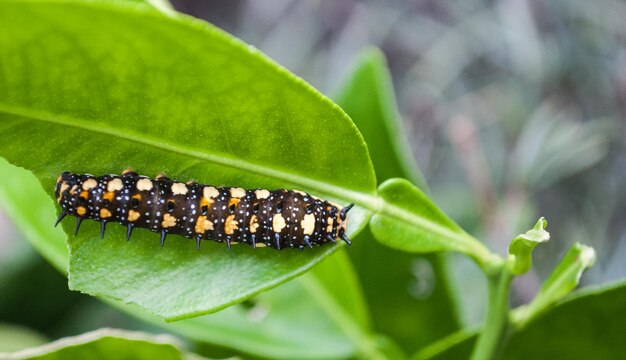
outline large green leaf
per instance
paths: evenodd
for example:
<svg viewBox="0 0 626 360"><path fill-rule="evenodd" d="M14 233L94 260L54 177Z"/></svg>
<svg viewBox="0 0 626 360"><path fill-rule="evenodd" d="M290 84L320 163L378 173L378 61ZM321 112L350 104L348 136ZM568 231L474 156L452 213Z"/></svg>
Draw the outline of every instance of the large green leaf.
<svg viewBox="0 0 626 360"><path fill-rule="evenodd" d="M106 302L132 315L168 330L182 334L194 340L229 347L241 352L271 358L302 358L304 353L312 359L333 358L344 358L356 353L355 337L367 336L368 320L364 304L352 270L345 254L338 252L301 278L307 285L291 282L270 291L261 294L246 305L235 305L214 314L183 320L168 324L138 308L112 301ZM54 205L35 177L26 170L15 167L0 159L0 196L0 205L26 234L29 241L44 257L59 269L65 272L69 261L64 242L66 236L61 230L51 231L51 224L54 220ZM294 332L293 328L307 328L306 332ZM352 338L346 334L345 328L358 332L349 334ZM316 300L324 296L324 305ZM330 316L329 305L335 317ZM318 285L312 289L311 284Z"/></svg>
<svg viewBox="0 0 626 360"><path fill-rule="evenodd" d="M58 174L65 170L98 174L118 172L130 166L146 174L167 173L170 177L185 180L192 177L200 182L248 187L297 188L344 203L364 203L375 192L375 179L364 142L346 115L322 95L251 48L207 24L177 15L164 15L148 6L113 2L7 1L0 3L0 133L3 137L0 154L15 164L31 169L50 193ZM239 247L230 252L213 242L196 251L191 241L173 238L161 249L152 232L138 230L129 244L124 241L122 228L111 226L104 242L97 238L97 224L90 222L70 244L70 287L94 295L103 295L133 303L170 320L216 311L297 276L337 249L334 245L301 252ZM367 221L368 213L359 207L351 212L349 234L354 234ZM67 221L63 227L69 232L73 226Z"/></svg>
<svg viewBox="0 0 626 360"><path fill-rule="evenodd" d="M150 335L144 333L110 329L102 329L72 337L64 338L48 344L12 353L0 353L0 359L13 359L17 360L28 359L40 359L44 360L65 359L160 359L203 359L199 356L182 351L176 339L169 336L159 335Z"/></svg>
<svg viewBox="0 0 626 360"><path fill-rule="evenodd" d="M413 352L425 345L458 329L455 309L450 298L443 259L441 254L421 255L409 254L383 245L375 240L369 229L365 229L356 238L349 252L364 286L364 290L376 329L398 341L406 351ZM377 48L370 48L363 51L350 75L334 98L356 124L367 142L379 182L395 177L405 177L422 189L426 189L426 185L409 148L396 107L391 79L384 56Z"/></svg>

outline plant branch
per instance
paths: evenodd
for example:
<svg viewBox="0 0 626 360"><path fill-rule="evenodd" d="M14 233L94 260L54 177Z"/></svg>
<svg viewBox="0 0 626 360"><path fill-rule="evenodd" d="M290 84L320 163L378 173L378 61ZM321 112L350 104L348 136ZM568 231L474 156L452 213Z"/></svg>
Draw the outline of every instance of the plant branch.
<svg viewBox="0 0 626 360"><path fill-rule="evenodd" d="M504 340L508 328L509 310L509 299L510 287L513 277L513 275L505 264L498 273L493 275L488 275L489 300L486 318L480 335L472 355L472 360L483 360L494 359L498 353Z"/></svg>

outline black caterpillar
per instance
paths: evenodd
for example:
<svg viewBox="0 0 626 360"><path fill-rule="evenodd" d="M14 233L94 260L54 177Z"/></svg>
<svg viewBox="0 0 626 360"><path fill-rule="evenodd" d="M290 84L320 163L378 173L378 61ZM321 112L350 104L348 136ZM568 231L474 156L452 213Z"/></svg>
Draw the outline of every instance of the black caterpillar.
<svg viewBox="0 0 626 360"><path fill-rule="evenodd" d="M296 190L279 189L271 191L263 189L247 190L236 187L217 187L190 182L184 183L172 180L162 175L152 179L139 175L131 170L126 170L120 175L106 175L99 177L64 172L58 178L55 189L55 196L62 209L55 226L68 214L77 217L75 236L83 219L93 219L101 223L101 237L104 237L106 223L116 222L127 226L126 237L128 241L134 228L145 228L161 234L160 241L163 247L167 234L176 234L196 240L196 246L199 250L201 240L213 240L226 243L230 251L231 244L244 243L255 246L267 246L278 249L311 247L316 244L333 243L340 238L350 245L350 241L346 235L347 213L354 204L343 207Z"/></svg>

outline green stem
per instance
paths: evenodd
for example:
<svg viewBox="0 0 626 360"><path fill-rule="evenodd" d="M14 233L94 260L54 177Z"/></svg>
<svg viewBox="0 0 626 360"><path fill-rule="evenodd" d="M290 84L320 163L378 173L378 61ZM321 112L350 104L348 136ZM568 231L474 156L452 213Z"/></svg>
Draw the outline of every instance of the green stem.
<svg viewBox="0 0 626 360"><path fill-rule="evenodd" d="M508 327L509 303L509 295L511 282L513 278L513 274L509 271L507 266L502 266L500 270L497 274L488 276L489 298L486 319L480 336L474 349L471 360L487 360L494 359L497 355L505 336Z"/></svg>

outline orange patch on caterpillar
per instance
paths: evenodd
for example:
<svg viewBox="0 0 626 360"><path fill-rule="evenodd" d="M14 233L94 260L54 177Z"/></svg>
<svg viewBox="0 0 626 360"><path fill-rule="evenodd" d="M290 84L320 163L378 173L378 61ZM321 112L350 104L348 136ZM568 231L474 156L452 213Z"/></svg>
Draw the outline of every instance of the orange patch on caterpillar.
<svg viewBox="0 0 626 360"><path fill-rule="evenodd" d="M132 210L130 210L128 214L128 221L132 221L131 222L135 221L140 217L140 213L136 211Z"/></svg>
<svg viewBox="0 0 626 360"><path fill-rule="evenodd" d="M177 219L169 214L166 213L163 218L162 225L162 227L166 228L175 226L176 225L176 221Z"/></svg>
<svg viewBox="0 0 626 360"><path fill-rule="evenodd" d="M199 216L196 223L195 228L195 232L198 233L203 233L209 230L213 230L214 229L213 224L210 220L208 220L206 216Z"/></svg>
<svg viewBox="0 0 626 360"><path fill-rule="evenodd" d="M87 179L82 185L83 190L89 190L97 186L97 184L98 184L96 180L92 178Z"/></svg>
<svg viewBox="0 0 626 360"><path fill-rule="evenodd" d="M78 195L81 197L85 199L86 200L87 200L89 195L88 191L83 191Z"/></svg>
<svg viewBox="0 0 626 360"><path fill-rule="evenodd" d="M250 219L249 228L250 233L256 233L257 229L259 226L258 222L257 221L257 217L256 215L252 215Z"/></svg>
<svg viewBox="0 0 626 360"><path fill-rule="evenodd" d="M86 214L86 208L82 206L79 206L76 211L76 213L80 216L82 216Z"/></svg>
<svg viewBox="0 0 626 360"><path fill-rule="evenodd" d="M235 215L231 215L227 217L227 218L224 225L224 230L226 234L231 235L234 233L235 232L233 231L238 229L238 222L239 221L235 220Z"/></svg>
<svg viewBox="0 0 626 360"><path fill-rule="evenodd" d="M210 198L208 199L204 197L201 199L200 206L201 207L205 206L210 207L214 202L214 200Z"/></svg>
<svg viewBox="0 0 626 360"><path fill-rule="evenodd" d="M104 194L103 197L104 200L109 200L107 201L112 202L115 195L115 193L113 192L108 192Z"/></svg>
<svg viewBox="0 0 626 360"><path fill-rule="evenodd" d="M102 208L100 211L100 218L104 219L108 218L112 216L111 212L107 209L106 208Z"/></svg>
<svg viewBox="0 0 626 360"><path fill-rule="evenodd" d="M229 203L229 208L232 204L233 205L237 206L241 200L240 198L230 198Z"/></svg>

